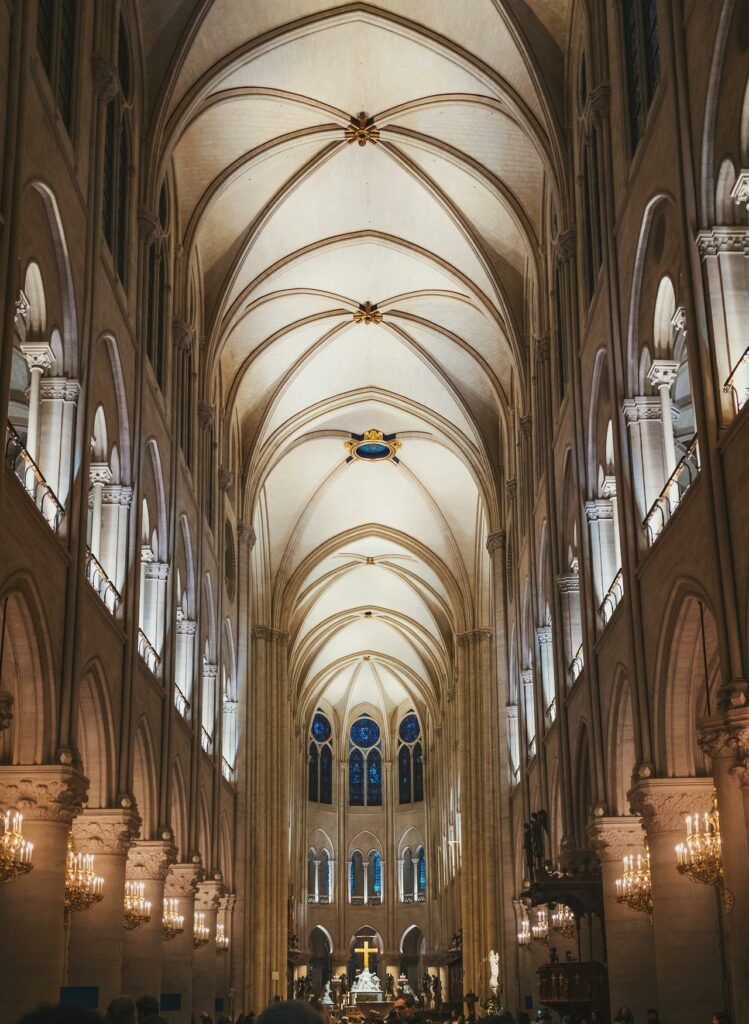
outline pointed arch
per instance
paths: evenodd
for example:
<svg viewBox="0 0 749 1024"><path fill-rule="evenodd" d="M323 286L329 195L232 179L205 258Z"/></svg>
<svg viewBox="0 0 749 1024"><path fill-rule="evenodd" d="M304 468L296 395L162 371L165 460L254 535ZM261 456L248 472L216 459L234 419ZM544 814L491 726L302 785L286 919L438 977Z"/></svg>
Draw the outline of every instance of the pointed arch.
<svg viewBox="0 0 749 1024"><path fill-rule="evenodd" d="M156 760L155 753L148 716L143 713L138 720L135 728L134 739L133 778L133 792L141 822L140 837L147 840L154 838L158 824L157 820L158 790Z"/></svg>
<svg viewBox="0 0 749 1024"><path fill-rule="evenodd" d="M80 751L84 774L89 780L87 807L91 809L111 806L116 796L116 762L118 747L109 693L101 662L97 659L83 671L78 693L77 745Z"/></svg>

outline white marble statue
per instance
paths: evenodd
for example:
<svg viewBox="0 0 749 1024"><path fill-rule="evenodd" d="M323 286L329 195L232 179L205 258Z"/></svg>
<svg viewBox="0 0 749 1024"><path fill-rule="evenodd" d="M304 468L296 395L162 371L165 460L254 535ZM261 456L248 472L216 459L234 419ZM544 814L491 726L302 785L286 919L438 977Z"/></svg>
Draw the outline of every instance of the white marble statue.
<svg viewBox="0 0 749 1024"><path fill-rule="evenodd" d="M490 989L494 995L497 993L499 986L499 972L500 958L498 953L492 948L489 953L490 979Z"/></svg>
<svg viewBox="0 0 749 1024"><path fill-rule="evenodd" d="M365 1001L373 1000L378 1001L382 1000L382 991L379 976L366 968L359 973L351 988L352 1000L355 1003L362 999Z"/></svg>
<svg viewBox="0 0 749 1024"><path fill-rule="evenodd" d="M325 983L322 999L322 1003L325 1005L333 1006L334 1002L331 993L331 985L330 981Z"/></svg>

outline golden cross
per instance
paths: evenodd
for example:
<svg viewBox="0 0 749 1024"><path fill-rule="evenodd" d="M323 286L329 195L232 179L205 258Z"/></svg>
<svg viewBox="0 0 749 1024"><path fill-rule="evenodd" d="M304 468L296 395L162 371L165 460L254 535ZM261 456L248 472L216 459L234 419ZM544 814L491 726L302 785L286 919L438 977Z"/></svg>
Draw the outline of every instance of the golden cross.
<svg viewBox="0 0 749 1024"><path fill-rule="evenodd" d="M363 947L355 948L354 953L363 953L364 969L368 971L369 969L369 963L370 955L375 955L379 953L376 947L370 947L369 944L368 939L365 939L363 943Z"/></svg>

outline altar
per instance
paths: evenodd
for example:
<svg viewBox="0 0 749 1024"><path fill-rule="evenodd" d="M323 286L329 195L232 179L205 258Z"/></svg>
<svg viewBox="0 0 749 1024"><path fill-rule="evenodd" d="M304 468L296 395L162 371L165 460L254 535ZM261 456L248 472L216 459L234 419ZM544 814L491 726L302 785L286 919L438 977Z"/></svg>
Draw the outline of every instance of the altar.
<svg viewBox="0 0 749 1024"><path fill-rule="evenodd" d="M384 999L380 980L377 974L369 970L370 956L378 954L379 950L375 947L369 947L369 941L365 939L362 946L354 950L362 954L364 966L352 985L349 996L350 1004L362 1009L381 1009Z"/></svg>

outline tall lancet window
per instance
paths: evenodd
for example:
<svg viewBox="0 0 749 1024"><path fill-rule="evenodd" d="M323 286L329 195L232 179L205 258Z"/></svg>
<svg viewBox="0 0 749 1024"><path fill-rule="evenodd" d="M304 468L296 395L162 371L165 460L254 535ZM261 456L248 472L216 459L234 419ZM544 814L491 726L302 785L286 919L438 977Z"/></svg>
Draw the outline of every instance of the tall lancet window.
<svg viewBox="0 0 749 1024"><path fill-rule="evenodd" d="M399 783L399 804L407 804L423 801L424 796L423 775L423 753L420 724L414 711L410 711L401 721L399 731L398 767Z"/></svg>
<svg viewBox="0 0 749 1024"><path fill-rule="evenodd" d="M318 710L313 719L310 731L308 770L308 795L310 801L328 804L332 804L332 791L333 763L331 739L332 732L329 720L322 712Z"/></svg>
<svg viewBox="0 0 749 1024"><path fill-rule="evenodd" d="M350 729L349 752L349 806L382 806L382 769L380 728L370 717L362 716L354 722Z"/></svg>

